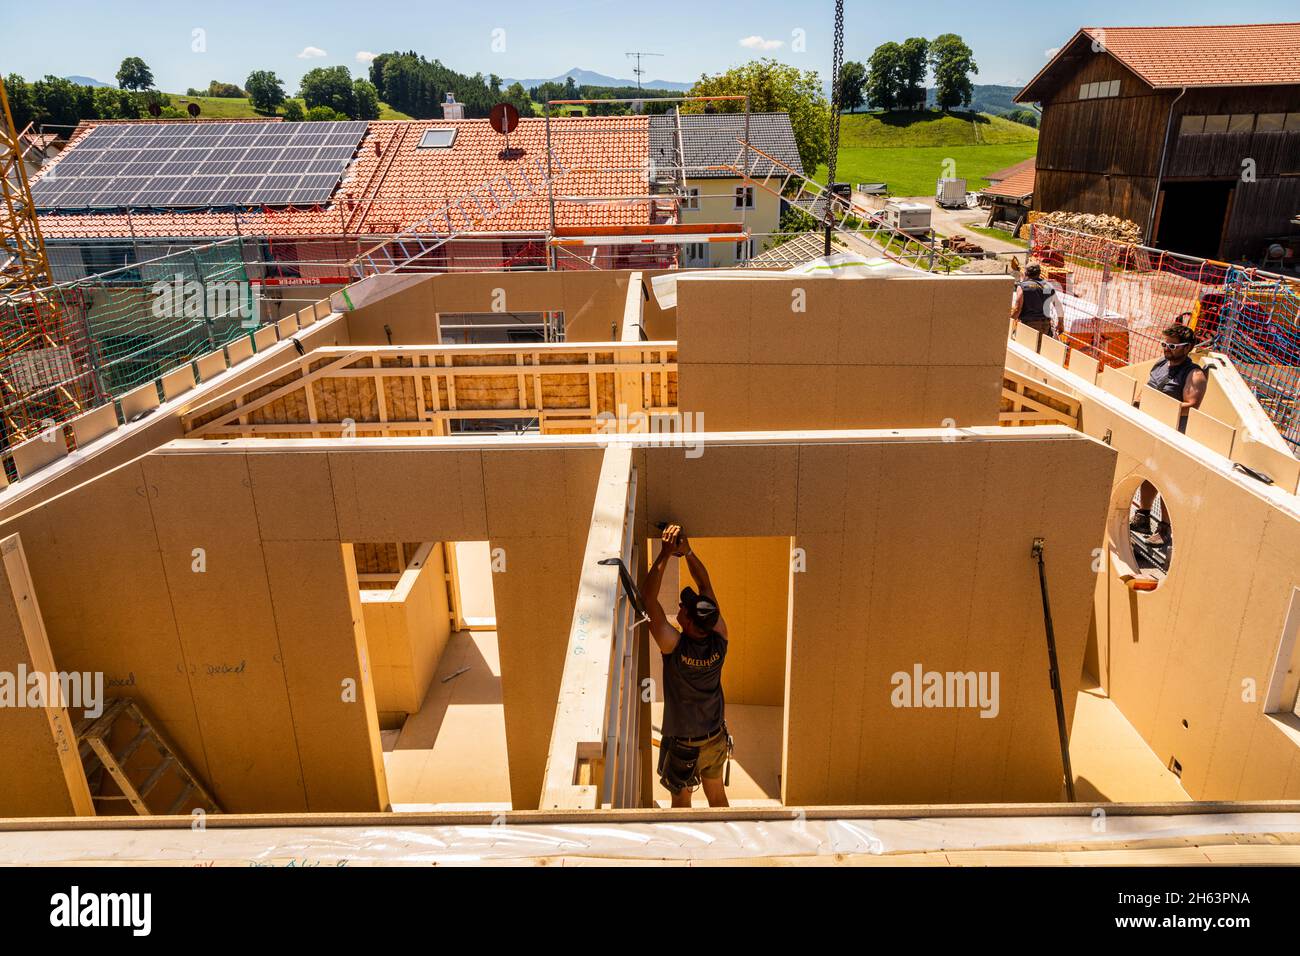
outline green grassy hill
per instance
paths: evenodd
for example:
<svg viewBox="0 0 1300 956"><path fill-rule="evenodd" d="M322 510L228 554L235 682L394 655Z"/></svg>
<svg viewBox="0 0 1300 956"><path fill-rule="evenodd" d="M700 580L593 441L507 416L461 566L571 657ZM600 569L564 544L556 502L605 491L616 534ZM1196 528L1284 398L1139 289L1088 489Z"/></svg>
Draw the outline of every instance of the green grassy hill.
<svg viewBox="0 0 1300 956"><path fill-rule="evenodd" d="M981 113L923 111L919 112L863 113L841 115L841 147L872 147L989 145L1037 141L1038 130L999 116Z"/></svg>
<svg viewBox="0 0 1300 956"><path fill-rule="evenodd" d="M933 196L937 179L955 169L955 176L967 179L971 192L986 186L984 175L1036 155L1038 130L1001 117L977 113L910 112L846 114L842 116L837 176L841 182L887 182L891 196ZM824 183L827 170L823 166L816 175Z"/></svg>
<svg viewBox="0 0 1300 956"><path fill-rule="evenodd" d="M201 109L200 118L207 119L215 119L256 117L264 115L255 111L247 98L234 98L199 96L186 96L178 94L170 94L173 103L183 110L191 102L197 103ZM380 119L406 120L412 118L380 102Z"/></svg>

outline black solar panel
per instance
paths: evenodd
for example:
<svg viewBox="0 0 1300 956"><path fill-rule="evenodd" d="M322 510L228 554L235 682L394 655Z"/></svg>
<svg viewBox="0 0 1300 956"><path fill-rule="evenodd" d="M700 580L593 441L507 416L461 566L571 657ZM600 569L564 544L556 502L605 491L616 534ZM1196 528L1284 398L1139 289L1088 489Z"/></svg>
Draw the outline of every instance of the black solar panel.
<svg viewBox="0 0 1300 956"><path fill-rule="evenodd" d="M34 202L41 209L237 206L323 203L328 201L369 126L366 122L268 123L174 123L135 123L95 127L32 186Z"/></svg>

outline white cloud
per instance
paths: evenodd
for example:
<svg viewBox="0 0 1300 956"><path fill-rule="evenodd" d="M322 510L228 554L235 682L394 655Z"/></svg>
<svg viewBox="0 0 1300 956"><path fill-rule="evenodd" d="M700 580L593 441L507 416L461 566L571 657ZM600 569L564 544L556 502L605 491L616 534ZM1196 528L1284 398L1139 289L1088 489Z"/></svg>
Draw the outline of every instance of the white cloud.
<svg viewBox="0 0 1300 956"><path fill-rule="evenodd" d="M756 34L740 39L739 44L747 48L751 49L767 51L776 49L784 45L784 41L780 40L768 40Z"/></svg>
<svg viewBox="0 0 1300 956"><path fill-rule="evenodd" d="M1050 48L1045 51L1045 58L1050 59L1056 55L1059 51L1059 47L1055 48Z"/></svg>
<svg viewBox="0 0 1300 956"><path fill-rule="evenodd" d="M355 55L355 59L359 62L371 62L376 58L377 54L367 51L358 51Z"/></svg>
<svg viewBox="0 0 1300 956"><path fill-rule="evenodd" d="M296 57L303 59L325 57L327 54L325 50L312 46L306 46Z"/></svg>

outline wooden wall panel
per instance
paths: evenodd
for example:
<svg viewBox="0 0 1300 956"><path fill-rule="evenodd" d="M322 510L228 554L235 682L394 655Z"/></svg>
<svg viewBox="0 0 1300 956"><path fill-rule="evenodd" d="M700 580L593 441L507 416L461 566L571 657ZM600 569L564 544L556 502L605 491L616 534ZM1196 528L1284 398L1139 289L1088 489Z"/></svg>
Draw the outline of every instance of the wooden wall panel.
<svg viewBox="0 0 1300 956"><path fill-rule="evenodd" d="M1154 592L1129 591L1112 567L1096 601L1099 674L1111 698L1163 763L1179 761L1182 785L1194 799L1280 799L1288 795L1295 767L1300 767L1300 728L1291 717L1266 715L1263 704L1293 589L1300 584L1300 498L1203 461L1190 437L1156 431L1144 422L1144 413L1044 364L1036 366L1051 385L1073 391L1083 404L1082 428L1097 438L1110 431L1112 445L1118 452L1109 520L1111 541L1127 521L1129 499L1142 479L1152 480L1168 505L1174 542L1169 573ZM1237 415L1230 400L1220 393L1215 415ZM1214 373L1207 399L1216 394Z"/></svg>
<svg viewBox="0 0 1300 956"><path fill-rule="evenodd" d="M683 280L679 285L678 310L680 406L683 412L702 416L705 430L902 427L937 427L947 418L962 426L997 423L1011 283L999 279L907 279L821 280L816 278L742 281Z"/></svg>
<svg viewBox="0 0 1300 956"><path fill-rule="evenodd" d="M1034 537L1044 536L1065 699L1071 704L1081 680L1094 582L1090 557L1101 536L1115 454L1058 427L1016 431L1023 443L994 436L945 442L940 435L816 444L711 447L699 467L673 448L646 450L647 521L679 520L695 538L785 532L806 552L808 570L794 574L793 620L787 679L783 798L788 804L1059 800L1061 771L1036 568L1029 551ZM976 709L894 707L891 676L920 664L924 670L999 673L999 716L981 719ZM713 483L713 472L729 476L758 475L794 508L768 506L741 487L731 493L748 507L747 516L726 507ZM917 542L918 518L945 529L941 542ZM1067 493L1051 475L1073 476Z"/></svg>

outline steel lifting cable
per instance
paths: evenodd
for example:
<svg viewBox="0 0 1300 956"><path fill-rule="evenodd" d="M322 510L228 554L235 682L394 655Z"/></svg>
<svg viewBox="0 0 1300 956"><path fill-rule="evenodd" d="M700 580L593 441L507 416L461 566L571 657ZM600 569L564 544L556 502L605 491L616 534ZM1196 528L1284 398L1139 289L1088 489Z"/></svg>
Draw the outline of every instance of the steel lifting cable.
<svg viewBox="0 0 1300 956"><path fill-rule="evenodd" d="M829 128L829 145L826 205L824 212L825 224L824 255L830 256L832 248L832 231L834 227L833 203L835 199L835 189L840 127L840 112L842 107L840 78L842 68L844 32L844 0L836 0L831 81L831 112Z"/></svg>

